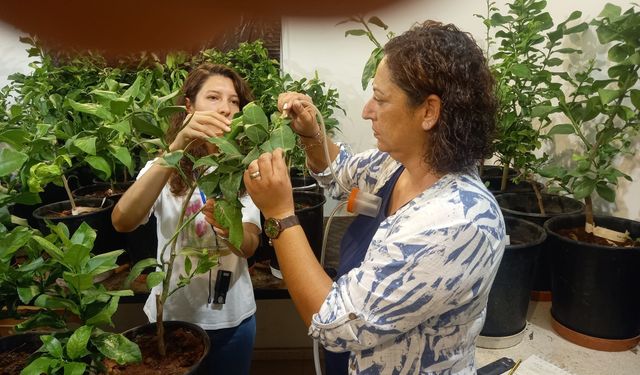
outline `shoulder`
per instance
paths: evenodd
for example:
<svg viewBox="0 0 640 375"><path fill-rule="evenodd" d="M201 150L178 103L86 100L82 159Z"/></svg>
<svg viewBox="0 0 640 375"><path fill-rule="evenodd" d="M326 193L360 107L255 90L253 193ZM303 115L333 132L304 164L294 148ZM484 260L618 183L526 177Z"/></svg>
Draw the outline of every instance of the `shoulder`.
<svg viewBox="0 0 640 375"><path fill-rule="evenodd" d="M399 226L410 228L414 230L421 228L419 232L424 234L424 231L439 231L455 228L459 230L468 230L489 236L500 241L504 236L504 221L499 207L493 196L479 179L473 175L467 174L451 174L445 176L422 194L401 214L402 217L397 220Z"/></svg>

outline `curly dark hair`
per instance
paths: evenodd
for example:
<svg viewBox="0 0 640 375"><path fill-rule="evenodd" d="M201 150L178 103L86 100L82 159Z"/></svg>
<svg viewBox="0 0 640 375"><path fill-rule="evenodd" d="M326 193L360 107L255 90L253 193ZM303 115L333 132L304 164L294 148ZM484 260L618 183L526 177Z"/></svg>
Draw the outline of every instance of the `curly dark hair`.
<svg viewBox="0 0 640 375"><path fill-rule="evenodd" d="M411 29L392 39L385 45L384 52L392 81L406 93L409 99L409 105L420 106L428 96L434 94L441 99L440 116L436 125L430 132L424 158L435 173L452 173L465 171L491 154L491 144L495 134L495 124L497 105L494 88L495 82L483 53L471 35L461 31L456 26L428 20L421 24L415 24Z"/></svg>
<svg viewBox="0 0 640 375"><path fill-rule="evenodd" d="M196 97L207 79L213 76L222 76L231 79L239 99L240 109L253 100L253 94L247 82L233 69L224 65L208 63L203 63L191 71L187 77L182 87L182 94L177 101L177 105L185 105L187 97L191 103L195 103ZM174 141L178 133L181 129L187 114L184 111L172 117L171 125L166 135L166 140L169 145ZM173 174L169 182L172 193L176 195L183 195L187 190L187 186L179 174ZM185 173L188 178L193 177L193 162L188 158L182 158L180 162L181 168ZM207 155L208 153L205 145L201 145L196 147L190 147L188 152L197 158Z"/></svg>

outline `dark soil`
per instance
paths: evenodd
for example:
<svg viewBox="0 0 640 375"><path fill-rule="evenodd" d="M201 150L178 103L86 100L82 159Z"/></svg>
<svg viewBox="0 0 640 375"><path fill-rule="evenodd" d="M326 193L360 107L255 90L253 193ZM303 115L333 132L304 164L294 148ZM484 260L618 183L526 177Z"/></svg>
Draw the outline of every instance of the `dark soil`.
<svg viewBox="0 0 640 375"><path fill-rule="evenodd" d="M105 190L100 190L96 191L86 194L83 195L84 198L107 198L111 197L115 195L123 195L126 190L127 189L117 188L109 188Z"/></svg>
<svg viewBox="0 0 640 375"><path fill-rule="evenodd" d="M640 246L639 241L628 240L623 243L611 241L598 236L593 235L592 233L587 233L583 227L578 227L576 228L560 229L555 232L564 237L579 241L603 246L616 247L636 247Z"/></svg>
<svg viewBox="0 0 640 375"><path fill-rule="evenodd" d="M157 338L154 331L147 334L143 333L135 337L128 337L133 341L137 343L141 349L143 361L138 364L131 364L121 366L109 361L106 364L109 369L109 374L115 375L120 374L147 375L178 375L185 374L189 368L198 362L204 353L204 345L202 341L190 331L179 327L177 330L167 331L165 336L166 352L166 356L162 357L159 354L157 348Z"/></svg>
<svg viewBox="0 0 640 375"><path fill-rule="evenodd" d="M29 356L38 349L39 346L25 344L17 348L14 348L13 351L0 353L0 375L19 375L21 371L28 363Z"/></svg>

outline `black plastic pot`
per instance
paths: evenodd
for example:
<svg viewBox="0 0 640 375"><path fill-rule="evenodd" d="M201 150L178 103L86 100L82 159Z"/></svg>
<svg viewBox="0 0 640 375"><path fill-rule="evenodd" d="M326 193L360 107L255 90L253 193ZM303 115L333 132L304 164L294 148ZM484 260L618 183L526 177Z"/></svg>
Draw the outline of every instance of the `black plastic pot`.
<svg viewBox="0 0 640 375"><path fill-rule="evenodd" d="M326 201L324 195L316 192L302 191L294 191L293 194L295 206L295 213L298 218L316 258L320 261L322 248L323 232L324 219L323 210L323 206ZM270 266L274 269L278 271L279 267L274 249L268 245L268 240L265 235L263 243L268 248L271 255L270 260Z"/></svg>
<svg viewBox="0 0 640 375"><path fill-rule="evenodd" d="M97 207L101 208L94 212L72 216L57 217L54 213L72 209L69 200L45 205L34 210L33 215L37 222L38 229L47 235L50 231L46 224L45 219L55 223L62 222L69 228L69 232L73 233L84 221L97 232L97 237L94 243L93 253L98 254L110 251L124 248L124 244L121 237L113 228L111 221L111 211L113 207L113 202L109 199L87 198L80 198L75 200L76 206Z"/></svg>
<svg viewBox="0 0 640 375"><path fill-rule="evenodd" d="M157 232L156 217L152 214L147 223L140 226L131 232L125 233L119 233L113 227L112 231L120 238L117 240L126 251L131 262L135 263L140 260L147 258L155 258L157 253ZM73 195L77 197L82 197L98 195L102 195L101 193L111 189L111 184L107 183L97 183L80 188L73 191ZM125 192L133 183L133 181L128 182L115 183L114 187L122 192L111 194L108 198L114 201L114 207Z"/></svg>
<svg viewBox="0 0 640 375"><path fill-rule="evenodd" d="M82 187L75 190L72 193L74 197L85 197L100 198L105 197L110 199L114 201L114 206L118 202L120 198L123 194L133 183L133 181L130 182L118 183L113 184L113 188L117 191L114 193L108 195L107 191L112 188L112 185L108 183L97 183Z"/></svg>
<svg viewBox="0 0 640 375"><path fill-rule="evenodd" d="M26 219L31 227L37 227L37 222L32 214L35 209L44 205L68 199L65 189L54 184L51 183L44 187L44 191L37 194L40 196L40 202L32 205L22 204L14 204L9 207L10 214Z"/></svg>
<svg viewBox="0 0 640 375"><path fill-rule="evenodd" d="M481 178L497 177L501 179L503 172L503 167L498 165L486 165L486 164L482 166L482 170L479 169L479 172L481 172ZM517 171L513 168L509 168L508 173L508 177L511 178L515 177L517 175Z"/></svg>
<svg viewBox="0 0 640 375"><path fill-rule="evenodd" d="M208 372L202 362L209 352L211 344L206 331L199 326L193 323L182 321L165 321L164 324L165 333L177 329L182 328L191 332L202 341L204 348L203 354L198 361L188 368L190 369L183 374L187 375L200 374L207 374ZM150 323L141 326L135 327L124 332L123 335L131 340L131 341L136 342L136 337L144 335L156 335L156 323Z"/></svg>
<svg viewBox="0 0 640 375"><path fill-rule="evenodd" d="M592 244L571 239L558 234L557 230L581 227L585 225L585 215L562 215L549 219L544 225L555 244L555 250L552 256L552 307L551 311L553 319L563 327L553 325L562 336L580 345L602 350L625 350L630 348L612 349L606 345L626 340L633 348L640 340L640 286L638 280L638 270L640 270L640 247L612 247ZM629 231L631 238L640 238L640 222L626 219L606 216L595 216L596 225L622 232ZM605 340L589 340L585 343L563 334L557 327L568 329L578 334ZM607 346L592 345L595 341Z"/></svg>
<svg viewBox="0 0 640 375"><path fill-rule="evenodd" d="M543 204L545 208L545 215L540 214L537 198L534 193L506 193L497 195L496 199L504 214L526 220L541 226L549 219L556 216L566 214L576 214L584 212L584 205L581 201L568 197L549 194L541 194ZM553 250L552 243L547 239L541 246L541 251L536 264L533 288L536 297L532 299L542 299L551 300L551 294L550 255Z"/></svg>
<svg viewBox="0 0 640 375"><path fill-rule="evenodd" d="M43 345L39 335L46 334L41 332L28 332L19 334L0 337L0 358L4 358L6 352L17 352L29 354L34 353ZM17 372L9 371L7 366L11 364L6 364L0 369L2 374L10 374L19 374L21 369L16 368ZM23 367L27 365L26 361L25 363L20 365L16 364L12 364L10 365L17 365L14 367ZM2 364L1 360L0 364Z"/></svg>
<svg viewBox="0 0 640 375"><path fill-rule="evenodd" d="M292 185L293 191L307 191L323 193L323 189L322 189L314 178L307 174L302 173L301 171L293 167L290 171L290 178Z"/></svg>
<svg viewBox="0 0 640 375"><path fill-rule="evenodd" d="M524 330L526 323L526 318L529 302L529 297L533 283L533 277L535 261L540 251L540 245L545 241L547 234L541 226L519 218L505 216L506 231L510 238L510 244L506 248L488 298L486 321L481 332L481 336L496 337L512 336Z"/></svg>
<svg viewBox="0 0 640 375"><path fill-rule="evenodd" d="M501 185L501 177L482 177L482 181L489 184L488 189L492 194L497 195L505 193L528 193L533 192L533 188L530 182L525 181L521 181L516 184L510 179L507 181L507 185L505 191L500 191ZM536 182L539 190L543 190L545 186L540 183Z"/></svg>

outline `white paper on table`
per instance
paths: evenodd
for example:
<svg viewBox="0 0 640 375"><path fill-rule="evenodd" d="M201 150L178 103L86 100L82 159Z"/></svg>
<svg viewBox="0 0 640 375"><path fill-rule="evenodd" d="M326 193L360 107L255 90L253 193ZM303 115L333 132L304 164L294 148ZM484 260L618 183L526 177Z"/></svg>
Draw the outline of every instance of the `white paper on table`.
<svg viewBox="0 0 640 375"><path fill-rule="evenodd" d="M531 355L521 363L513 374L514 375L574 375L569 372L539 357L535 355ZM509 373L507 371L505 374Z"/></svg>

